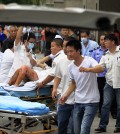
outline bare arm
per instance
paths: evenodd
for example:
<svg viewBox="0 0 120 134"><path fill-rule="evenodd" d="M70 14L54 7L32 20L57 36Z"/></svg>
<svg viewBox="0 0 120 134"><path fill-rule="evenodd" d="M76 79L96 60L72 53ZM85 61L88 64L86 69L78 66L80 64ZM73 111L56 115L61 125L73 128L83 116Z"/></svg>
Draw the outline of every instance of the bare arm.
<svg viewBox="0 0 120 134"><path fill-rule="evenodd" d="M37 64L36 60L32 58L32 55L30 59L29 57L31 65L34 66Z"/></svg>
<svg viewBox="0 0 120 134"><path fill-rule="evenodd" d="M23 34L23 28L24 27L20 26L17 32L16 38L15 41L15 45L17 46L21 39L21 35Z"/></svg>
<svg viewBox="0 0 120 134"><path fill-rule="evenodd" d="M59 102L62 104L66 103L65 102L73 91L75 90L76 86L76 84L74 80L73 79L69 87L64 95L60 98Z"/></svg>
<svg viewBox="0 0 120 134"><path fill-rule="evenodd" d="M52 98L56 98L57 94L57 89L60 83L61 79L62 78L55 77L54 80L54 82L52 94Z"/></svg>
<svg viewBox="0 0 120 134"><path fill-rule="evenodd" d="M97 65L97 66L90 68L80 67L79 71L80 69L80 72L89 72L96 73L100 73L104 71L104 67L100 65Z"/></svg>
<svg viewBox="0 0 120 134"><path fill-rule="evenodd" d="M45 57L39 60L38 61L38 66L40 62L40 65L42 62L42 64L50 60L51 58L49 56L45 56Z"/></svg>
<svg viewBox="0 0 120 134"><path fill-rule="evenodd" d="M32 67L36 65L37 63L35 59L33 58L31 53L27 52L27 56L29 59L32 66Z"/></svg>
<svg viewBox="0 0 120 134"><path fill-rule="evenodd" d="M52 76L48 75L43 81L38 83L38 87L41 88L42 87L53 80L54 78L54 76Z"/></svg>

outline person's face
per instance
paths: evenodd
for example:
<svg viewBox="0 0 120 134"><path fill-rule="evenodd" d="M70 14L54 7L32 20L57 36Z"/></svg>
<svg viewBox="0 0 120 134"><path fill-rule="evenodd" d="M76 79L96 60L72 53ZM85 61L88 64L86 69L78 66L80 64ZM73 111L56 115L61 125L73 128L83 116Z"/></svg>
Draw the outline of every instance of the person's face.
<svg viewBox="0 0 120 134"><path fill-rule="evenodd" d="M62 49L61 47L56 45L56 42L51 42L51 52L54 56L55 55Z"/></svg>
<svg viewBox="0 0 120 134"><path fill-rule="evenodd" d="M30 38L27 42L26 40L25 46L28 46L30 42L31 43L35 44L35 39L34 38Z"/></svg>
<svg viewBox="0 0 120 134"><path fill-rule="evenodd" d="M69 30L66 28L62 28L61 31L61 36L63 37L67 37L69 33Z"/></svg>
<svg viewBox="0 0 120 134"><path fill-rule="evenodd" d="M17 28L15 27L11 27L10 30L10 37L15 38L16 38L17 32Z"/></svg>
<svg viewBox="0 0 120 134"><path fill-rule="evenodd" d="M81 38L89 38L89 34L88 36L86 32L81 32Z"/></svg>
<svg viewBox="0 0 120 134"><path fill-rule="evenodd" d="M112 41L108 39L106 39L105 42L105 47L109 49L110 48L114 45L114 41Z"/></svg>
<svg viewBox="0 0 120 134"><path fill-rule="evenodd" d="M68 41L65 41L64 39L63 45L63 49L65 54L67 54L67 50L66 45Z"/></svg>
<svg viewBox="0 0 120 134"><path fill-rule="evenodd" d="M105 41L104 40L105 36L103 35L101 35L100 38L100 45L103 47L105 47Z"/></svg>
<svg viewBox="0 0 120 134"><path fill-rule="evenodd" d="M50 28L48 27L45 28L46 31L50 31Z"/></svg>
<svg viewBox="0 0 120 134"><path fill-rule="evenodd" d="M79 55L80 55L80 51L76 51L74 48L74 47L67 46L67 56L69 60L74 60L78 59Z"/></svg>
<svg viewBox="0 0 120 134"><path fill-rule="evenodd" d="M57 32L56 28L52 28L51 31L52 33L56 33Z"/></svg>

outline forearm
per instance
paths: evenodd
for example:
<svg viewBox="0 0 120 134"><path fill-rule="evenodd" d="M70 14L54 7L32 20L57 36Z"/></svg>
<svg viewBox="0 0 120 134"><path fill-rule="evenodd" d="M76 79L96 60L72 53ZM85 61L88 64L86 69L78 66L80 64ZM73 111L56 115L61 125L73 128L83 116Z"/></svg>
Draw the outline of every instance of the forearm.
<svg viewBox="0 0 120 134"><path fill-rule="evenodd" d="M44 85L48 84L50 82L54 79L54 76L52 76L48 75L42 82L44 83Z"/></svg>
<svg viewBox="0 0 120 134"><path fill-rule="evenodd" d="M69 87L65 93L65 96L68 97L69 97L72 92L76 89L76 85L74 81L72 81Z"/></svg>
<svg viewBox="0 0 120 134"><path fill-rule="evenodd" d="M57 77L55 77L54 80L53 90L57 90L58 87L60 83L61 79Z"/></svg>
<svg viewBox="0 0 120 134"><path fill-rule="evenodd" d="M32 66L32 67L36 65L37 64L36 60L35 60L32 58L30 58L30 62Z"/></svg>
<svg viewBox="0 0 120 134"><path fill-rule="evenodd" d="M38 64L41 63L39 64L43 63L42 64L50 60L51 58L49 56L45 56L45 57L39 60L38 63Z"/></svg>
<svg viewBox="0 0 120 134"><path fill-rule="evenodd" d="M99 73L100 73L104 71L104 67L100 65L98 65L92 68L89 68L90 71L88 72Z"/></svg>
<svg viewBox="0 0 120 134"><path fill-rule="evenodd" d="M20 42L21 38L21 36L23 33L23 28L24 27L20 26L17 33L15 41L15 45L16 45Z"/></svg>

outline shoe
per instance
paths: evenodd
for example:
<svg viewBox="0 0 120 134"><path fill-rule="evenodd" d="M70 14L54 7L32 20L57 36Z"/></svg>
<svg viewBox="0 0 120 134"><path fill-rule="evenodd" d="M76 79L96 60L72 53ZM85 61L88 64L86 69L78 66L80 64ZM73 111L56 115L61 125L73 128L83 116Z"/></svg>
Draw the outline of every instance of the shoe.
<svg viewBox="0 0 120 134"><path fill-rule="evenodd" d="M94 130L98 132L96 133L101 133L106 132L106 129L101 127L99 127L96 129Z"/></svg>
<svg viewBox="0 0 120 134"><path fill-rule="evenodd" d="M114 133L119 133L120 132L120 128L115 128Z"/></svg>

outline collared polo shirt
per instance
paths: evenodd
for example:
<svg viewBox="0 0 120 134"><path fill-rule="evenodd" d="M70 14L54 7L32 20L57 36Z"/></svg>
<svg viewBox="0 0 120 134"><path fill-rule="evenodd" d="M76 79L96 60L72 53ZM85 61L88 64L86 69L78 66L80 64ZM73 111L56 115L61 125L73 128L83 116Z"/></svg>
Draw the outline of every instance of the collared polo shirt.
<svg viewBox="0 0 120 134"><path fill-rule="evenodd" d="M107 69L106 78L106 82L111 86L113 86L113 88L120 88L120 47L118 46L117 46L115 51L116 52L112 53L108 50L105 55L103 55L101 59L99 64L103 66L103 67Z"/></svg>

